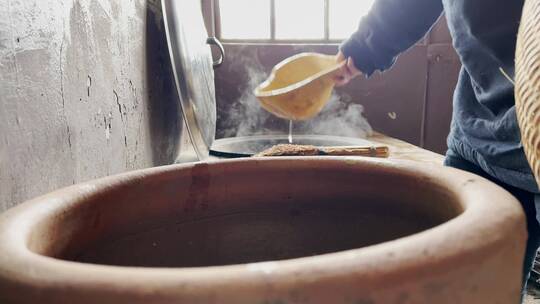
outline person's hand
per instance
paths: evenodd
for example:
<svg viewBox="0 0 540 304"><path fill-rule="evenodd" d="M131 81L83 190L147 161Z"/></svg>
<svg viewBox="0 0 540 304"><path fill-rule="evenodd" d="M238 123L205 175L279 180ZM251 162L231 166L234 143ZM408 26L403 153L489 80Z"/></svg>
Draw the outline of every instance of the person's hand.
<svg viewBox="0 0 540 304"><path fill-rule="evenodd" d="M341 62L346 61L346 62L337 72L334 77L334 81L337 86L341 86L345 85L352 79L357 76L361 74L361 73L356 67L352 58L353 57L346 58L341 51L336 55L337 62Z"/></svg>

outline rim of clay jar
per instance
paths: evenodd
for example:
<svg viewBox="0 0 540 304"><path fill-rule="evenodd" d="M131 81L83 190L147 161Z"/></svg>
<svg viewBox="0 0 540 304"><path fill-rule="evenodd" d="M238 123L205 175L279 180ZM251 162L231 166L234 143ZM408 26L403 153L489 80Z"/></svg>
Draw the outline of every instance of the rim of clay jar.
<svg viewBox="0 0 540 304"><path fill-rule="evenodd" d="M469 263L479 263L491 252L496 252L501 243L507 243L510 237L518 244L526 236L523 212L519 204L508 192L483 178L455 169L409 161L402 161L349 157L282 157L273 158L221 160L204 163L213 166L228 166L246 162L270 165L279 162L294 165L299 162L315 163L333 166L355 166L359 169L403 174L429 180L430 184L447 189L463 207L464 211L456 217L444 223L424 231L398 239L370 246L315 256L276 261L234 265L187 268L154 268L94 265L62 260L40 255L31 251L27 246L32 229L41 220L68 208L73 208L81 198L107 191L117 186L150 177L197 167L200 163L166 166L130 172L75 185L34 199L9 210L0 216L0 288L20 289L22 293L30 286L35 290L47 290L72 291L76 288L81 295L93 293L121 295L127 293L144 297L160 295L193 295L207 292L212 295L219 288L221 296L236 293L266 293L268 284L272 285L273 290L289 290L291 286L311 286L353 277L360 282L373 285L398 283L408 279L407 272L413 270L417 277L444 273L465 259Z"/></svg>

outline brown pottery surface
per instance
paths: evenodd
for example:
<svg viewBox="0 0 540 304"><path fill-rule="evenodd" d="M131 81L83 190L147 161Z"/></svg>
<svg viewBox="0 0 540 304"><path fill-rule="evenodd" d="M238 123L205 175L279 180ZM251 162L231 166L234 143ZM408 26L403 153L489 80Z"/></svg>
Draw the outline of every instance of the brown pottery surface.
<svg viewBox="0 0 540 304"><path fill-rule="evenodd" d="M510 194L485 179L455 169L409 161L385 160L356 157L285 157L242 159L167 166L131 172L71 186L24 203L0 215L0 303L367 303L518 303L520 296L520 281L526 234L524 216L519 204Z"/></svg>

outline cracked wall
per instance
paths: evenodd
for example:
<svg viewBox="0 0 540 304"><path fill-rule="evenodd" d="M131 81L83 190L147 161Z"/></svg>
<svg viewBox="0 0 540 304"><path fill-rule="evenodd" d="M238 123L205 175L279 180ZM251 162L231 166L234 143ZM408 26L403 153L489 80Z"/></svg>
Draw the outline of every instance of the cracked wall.
<svg viewBox="0 0 540 304"><path fill-rule="evenodd" d="M97 0L62 1L48 0L8 0L0 2L0 211L33 197L74 183L130 170L172 163L178 150L182 123L176 103L159 0L137 0L131 1Z"/></svg>

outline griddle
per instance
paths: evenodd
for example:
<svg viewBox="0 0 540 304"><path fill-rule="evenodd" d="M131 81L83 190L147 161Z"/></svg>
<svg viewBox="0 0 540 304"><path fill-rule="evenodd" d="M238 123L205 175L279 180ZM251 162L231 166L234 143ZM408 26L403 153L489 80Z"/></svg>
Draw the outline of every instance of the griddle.
<svg viewBox="0 0 540 304"><path fill-rule="evenodd" d="M210 149L210 155L228 158L248 157L258 153L275 145L289 143L287 134L281 135L260 135L237 137L224 138L215 140ZM310 145L319 147L342 146L371 146L375 144L369 140L358 138L323 135L294 135L293 140L293 144L306 145Z"/></svg>

